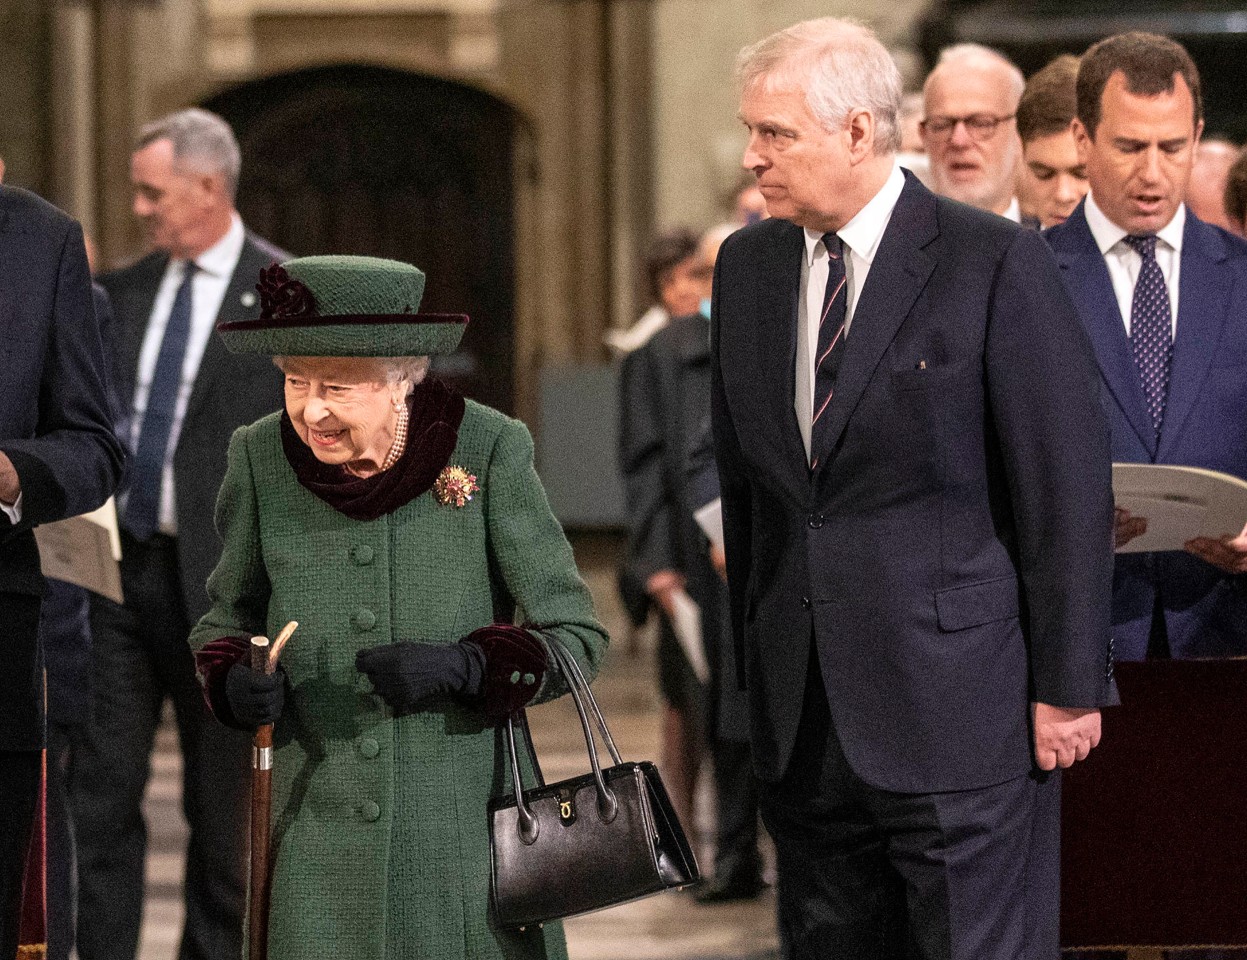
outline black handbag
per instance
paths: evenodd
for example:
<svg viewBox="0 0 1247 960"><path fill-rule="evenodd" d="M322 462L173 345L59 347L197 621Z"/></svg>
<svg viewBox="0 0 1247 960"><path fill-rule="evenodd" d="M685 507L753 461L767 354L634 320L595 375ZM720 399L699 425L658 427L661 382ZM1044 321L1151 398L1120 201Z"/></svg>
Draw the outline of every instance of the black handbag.
<svg viewBox="0 0 1247 960"><path fill-rule="evenodd" d="M552 662L565 676L583 729L592 769L589 774L551 784L545 784L522 710L506 720L506 735L514 794L492 798L488 806L491 854L493 908L499 925L512 929L589 912L700 881L696 860L654 763L622 761L594 697L575 659L558 641L546 638ZM515 733L517 722L531 758L538 786L523 790ZM614 765L602 770L589 714L591 710Z"/></svg>

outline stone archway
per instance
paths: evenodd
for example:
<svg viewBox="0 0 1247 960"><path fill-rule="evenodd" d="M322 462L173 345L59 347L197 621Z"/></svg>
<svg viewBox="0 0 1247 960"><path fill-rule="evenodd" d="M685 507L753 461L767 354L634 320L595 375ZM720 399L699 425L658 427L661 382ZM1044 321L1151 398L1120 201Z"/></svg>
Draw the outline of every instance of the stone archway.
<svg viewBox="0 0 1247 960"><path fill-rule="evenodd" d="M428 274L423 310L467 313L472 317L460 351L438 370L470 396L510 413L515 407L515 156L522 123L515 109L483 91L433 77L381 67L344 65L311 68L248 82L212 96L202 105L222 115L236 131L244 158L237 206L251 229L296 254L345 253L388 257L414 263Z"/></svg>

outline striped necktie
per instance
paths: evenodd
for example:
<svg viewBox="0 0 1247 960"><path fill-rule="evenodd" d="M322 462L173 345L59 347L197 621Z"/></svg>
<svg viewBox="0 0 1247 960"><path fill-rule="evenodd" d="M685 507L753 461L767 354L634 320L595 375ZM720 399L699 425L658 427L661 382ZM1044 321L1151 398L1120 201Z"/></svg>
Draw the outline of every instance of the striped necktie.
<svg viewBox="0 0 1247 960"><path fill-rule="evenodd" d="M835 233L827 233L821 238L828 252L828 277L819 324L817 353L814 371L813 416L811 427L811 470L815 470L832 439L824 434L829 419L826 414L834 393L835 379L844 351L847 296L844 250L841 240Z"/></svg>

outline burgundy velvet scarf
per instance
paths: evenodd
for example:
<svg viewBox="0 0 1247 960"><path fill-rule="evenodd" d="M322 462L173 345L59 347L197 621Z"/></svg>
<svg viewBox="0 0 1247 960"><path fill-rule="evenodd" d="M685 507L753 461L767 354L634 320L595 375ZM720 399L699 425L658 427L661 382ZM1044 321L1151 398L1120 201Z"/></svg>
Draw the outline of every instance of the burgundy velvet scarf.
<svg viewBox="0 0 1247 960"><path fill-rule="evenodd" d="M302 486L334 509L355 520L372 520L394 511L430 489L452 455L465 408L465 400L435 379L428 378L414 388L408 399L410 413L406 449L397 462L389 469L367 478L354 477L343 466L321 463L297 434L287 413L283 411L281 419L281 438L285 455Z"/></svg>

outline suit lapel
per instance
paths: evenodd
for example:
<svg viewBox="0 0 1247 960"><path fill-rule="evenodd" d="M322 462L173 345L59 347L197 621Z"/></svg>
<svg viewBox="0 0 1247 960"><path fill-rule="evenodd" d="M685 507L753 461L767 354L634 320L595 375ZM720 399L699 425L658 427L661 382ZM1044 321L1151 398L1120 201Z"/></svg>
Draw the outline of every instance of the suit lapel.
<svg viewBox="0 0 1247 960"><path fill-rule="evenodd" d="M218 382L231 378L233 366L229 353L214 327L222 323L258 317L259 308L254 292L259 270L268 265L268 260L248 238L244 243L239 259L226 289L212 332L207 341L188 404L185 420L189 423L204 406Z"/></svg>
<svg viewBox="0 0 1247 960"><path fill-rule="evenodd" d="M1133 429L1152 457L1156 457L1156 439L1151 417L1147 410L1141 382L1105 261L1091 233L1080 205L1061 230L1055 252L1061 269L1093 346L1096 359L1104 380Z"/></svg>
<svg viewBox="0 0 1247 960"><path fill-rule="evenodd" d="M1183 425L1205 383L1226 319L1233 280L1225 266L1226 254L1225 246L1218 234L1187 211L1181 260L1178 320L1173 348L1170 383L1157 459L1165 460L1177 442Z"/></svg>
<svg viewBox="0 0 1247 960"><path fill-rule="evenodd" d="M906 182L880 243L855 309L830 404L825 415L830 417L826 435L834 449L882 358L934 270L935 260L922 249L938 235L935 197L907 173ZM833 459L823 450L820 460L824 467Z"/></svg>

